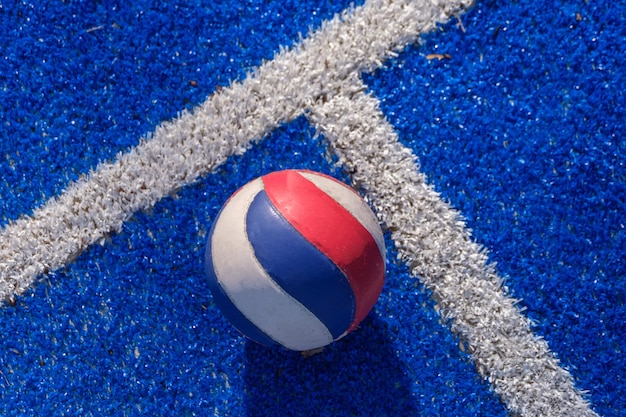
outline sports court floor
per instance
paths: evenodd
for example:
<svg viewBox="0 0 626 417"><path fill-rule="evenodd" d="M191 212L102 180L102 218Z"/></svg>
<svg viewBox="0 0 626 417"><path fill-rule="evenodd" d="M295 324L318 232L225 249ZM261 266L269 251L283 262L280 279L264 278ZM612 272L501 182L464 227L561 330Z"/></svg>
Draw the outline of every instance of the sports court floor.
<svg viewBox="0 0 626 417"><path fill-rule="evenodd" d="M626 33L626 2L601 0L547 1L436 0L392 1L232 0L0 1L0 416L36 416L621 416L626 408L626 67L623 50ZM386 281L382 295L360 328L315 356L254 344L237 333L213 303L203 268L207 234L223 202L244 183L263 174L286 168L302 168L326 173L354 186L374 209L384 229L387 249Z"/></svg>

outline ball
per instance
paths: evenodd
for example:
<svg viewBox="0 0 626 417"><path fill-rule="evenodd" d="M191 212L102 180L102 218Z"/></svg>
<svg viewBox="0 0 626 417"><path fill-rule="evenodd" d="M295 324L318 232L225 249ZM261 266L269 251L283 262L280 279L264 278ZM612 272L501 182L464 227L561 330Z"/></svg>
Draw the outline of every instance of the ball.
<svg viewBox="0 0 626 417"><path fill-rule="evenodd" d="M248 183L233 194L223 206L210 230L205 255L206 271L214 301L227 319L245 336L263 345L281 345L290 350L304 351L326 346L353 331L372 309L382 290L385 271L385 248L383 234L376 217L365 201L352 188L327 175L305 170L285 170L267 174Z"/></svg>

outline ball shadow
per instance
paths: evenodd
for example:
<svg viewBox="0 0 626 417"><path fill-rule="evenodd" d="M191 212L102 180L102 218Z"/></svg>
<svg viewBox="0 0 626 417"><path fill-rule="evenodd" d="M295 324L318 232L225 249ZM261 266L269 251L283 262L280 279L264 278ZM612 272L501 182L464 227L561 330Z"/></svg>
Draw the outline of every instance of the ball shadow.
<svg viewBox="0 0 626 417"><path fill-rule="evenodd" d="M244 377L246 388L245 403L248 417L279 416L382 416L415 415L419 413L410 389L412 382L406 375L403 364L396 355L384 321L372 313L364 320L358 330L313 356L305 358L299 353L277 348L269 348L248 341L246 345L246 369Z"/></svg>

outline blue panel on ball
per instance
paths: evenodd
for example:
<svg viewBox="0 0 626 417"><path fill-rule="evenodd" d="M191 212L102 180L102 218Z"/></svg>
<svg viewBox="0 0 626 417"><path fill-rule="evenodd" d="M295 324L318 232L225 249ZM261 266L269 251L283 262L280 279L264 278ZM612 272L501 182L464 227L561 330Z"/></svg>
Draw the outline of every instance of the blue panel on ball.
<svg viewBox="0 0 626 417"><path fill-rule="evenodd" d="M277 343L269 337L243 315L240 311L232 302L219 283L218 278L215 272L213 264L211 246L211 239L209 237L205 253L205 263L206 275L208 279L210 290L213 296L213 300L224 315L235 328L244 335L258 343L268 346L276 345ZM212 229L209 236L214 234Z"/></svg>
<svg viewBox="0 0 626 417"><path fill-rule="evenodd" d="M270 201L265 191L261 191L256 196L249 208L246 220L246 227L248 238L261 265L281 288L308 309L328 328L334 339L342 335L350 326L353 320L356 306L353 290L343 272L329 259L284 219Z"/></svg>

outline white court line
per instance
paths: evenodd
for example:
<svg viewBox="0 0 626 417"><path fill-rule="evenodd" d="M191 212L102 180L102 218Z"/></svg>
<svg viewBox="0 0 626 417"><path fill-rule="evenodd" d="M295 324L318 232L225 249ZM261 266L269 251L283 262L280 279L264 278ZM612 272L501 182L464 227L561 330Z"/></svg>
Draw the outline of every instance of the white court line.
<svg viewBox="0 0 626 417"><path fill-rule="evenodd" d="M354 80L345 90L328 101L311 108L308 118L326 138L357 186L363 190L384 225L389 229L400 257L408 264L413 275L431 290L443 317L467 346L481 375L488 380L512 412L525 416L595 416L574 386L572 376L559 365L545 341L535 336L531 331L529 320L520 313L515 300L506 296L502 289L502 281L488 261L485 249L473 241L459 213L448 205L426 181L424 174L420 173L414 153L399 142L396 133L381 111L377 99L365 93L366 87L360 80Z"/></svg>
<svg viewBox="0 0 626 417"><path fill-rule="evenodd" d="M322 28L291 50L282 51L243 81L222 90L193 111L161 125L135 148L119 156L115 162L104 164L33 213L8 225L0 233L0 298L23 292L43 273L63 266L89 246L120 227L135 211L150 207L163 197L212 171L231 155L244 152L251 141L260 139L280 124L309 111L309 118L326 133L345 164L354 174L354 180L365 188L383 220L392 231L398 249L415 274L432 289L445 317L451 319L451 328L467 342L481 374L488 378L510 409L523 415L594 415L573 386L571 376L559 367L545 343L533 336L525 319L501 290L499 280L479 246L472 243L462 221L425 182L410 151L399 144L394 132L381 114L376 100L364 94L359 74L379 67L383 61L427 31L472 4L473 0L448 0L396 1L372 0L323 24Z"/></svg>
<svg viewBox="0 0 626 417"><path fill-rule="evenodd" d="M243 153L251 141L260 139L280 124L294 119L321 98L332 95L349 75L374 70L398 50L415 41L420 34L432 30L438 22L444 21L471 4L474 0L448 0L400 1L372 0L359 7L323 23L322 27L291 50L283 50L240 83L236 83L209 98L191 113L185 112L175 119L160 125L153 134L128 153L120 154L115 162L102 164L85 178L70 186L59 196L50 200L31 214L9 224L0 233L0 300L26 291L42 273L59 268L72 260L86 248L112 232L116 232L134 212L151 207L155 202L212 171L232 155Z"/></svg>

